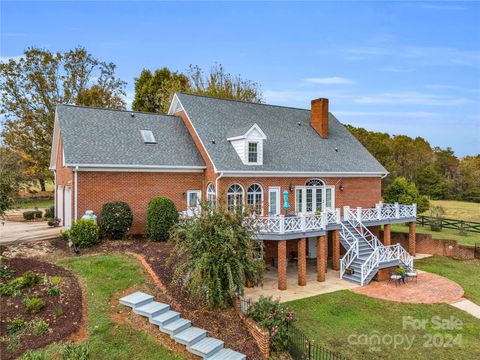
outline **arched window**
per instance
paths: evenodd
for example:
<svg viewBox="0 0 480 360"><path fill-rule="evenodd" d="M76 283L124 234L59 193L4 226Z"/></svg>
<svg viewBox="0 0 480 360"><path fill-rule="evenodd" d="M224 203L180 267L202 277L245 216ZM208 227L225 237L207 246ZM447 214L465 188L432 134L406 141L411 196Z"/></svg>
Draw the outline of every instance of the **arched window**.
<svg viewBox="0 0 480 360"><path fill-rule="evenodd" d="M207 202L209 206L214 207L216 198L215 188L213 184L214 183L209 183L207 187Z"/></svg>
<svg viewBox="0 0 480 360"><path fill-rule="evenodd" d="M306 186L323 186L325 185L323 181L319 179L313 179L309 180L306 184Z"/></svg>
<svg viewBox="0 0 480 360"><path fill-rule="evenodd" d="M263 213L263 191L261 186L257 184L253 184L248 188L247 193L247 205L251 206L255 209L254 210L257 215L262 215Z"/></svg>
<svg viewBox="0 0 480 360"><path fill-rule="evenodd" d="M227 200L228 210L231 211L235 210L238 206L243 206L243 188L238 184L233 184L228 188L227 195Z"/></svg>

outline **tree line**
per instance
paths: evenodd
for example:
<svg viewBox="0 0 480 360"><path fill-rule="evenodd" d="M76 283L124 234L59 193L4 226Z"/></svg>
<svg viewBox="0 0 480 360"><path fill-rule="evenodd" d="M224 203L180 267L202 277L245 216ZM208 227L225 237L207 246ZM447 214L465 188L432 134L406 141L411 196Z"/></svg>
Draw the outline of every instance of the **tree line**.
<svg viewBox="0 0 480 360"><path fill-rule="evenodd" d="M56 104L69 104L116 109L126 109L126 83L116 75L116 67L114 63L98 59L81 46L61 53L32 47L25 50L23 56L0 64L0 114L4 117L0 148L0 199L12 199L20 183L38 181L43 192L45 188L45 182L52 179L52 172L48 170ZM451 149L432 148L426 140L420 137L414 139L403 135L395 136L346 125L349 129L376 158L386 167L390 174L384 181L387 186L394 178L403 177L410 183L415 183L420 193L434 199L454 199L480 202L480 155L457 158ZM215 64L207 72L192 64L184 73L163 67L155 70L144 69L134 81L135 93L132 105L133 110L160 113L166 113L172 97L176 91L260 103L264 101L259 83L226 72L221 64Z"/></svg>

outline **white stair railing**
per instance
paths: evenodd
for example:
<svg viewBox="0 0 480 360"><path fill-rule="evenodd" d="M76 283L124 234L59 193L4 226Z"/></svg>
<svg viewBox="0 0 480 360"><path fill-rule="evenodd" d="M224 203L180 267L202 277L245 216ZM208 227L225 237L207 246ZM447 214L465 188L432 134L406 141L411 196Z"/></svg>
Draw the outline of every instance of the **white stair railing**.
<svg viewBox="0 0 480 360"><path fill-rule="evenodd" d="M345 218L349 223L352 227L356 229L358 234L374 249L379 246L382 246L382 244L376 236L362 223L361 216L361 209L356 209L358 210L355 215L350 208L346 207L344 209L344 214L346 214Z"/></svg>
<svg viewBox="0 0 480 360"><path fill-rule="evenodd" d="M350 267L351 263L358 257L359 251L359 245L357 237L341 222L340 236L342 240L343 240L347 243L348 247L347 251L340 261L340 278L343 278L346 269Z"/></svg>

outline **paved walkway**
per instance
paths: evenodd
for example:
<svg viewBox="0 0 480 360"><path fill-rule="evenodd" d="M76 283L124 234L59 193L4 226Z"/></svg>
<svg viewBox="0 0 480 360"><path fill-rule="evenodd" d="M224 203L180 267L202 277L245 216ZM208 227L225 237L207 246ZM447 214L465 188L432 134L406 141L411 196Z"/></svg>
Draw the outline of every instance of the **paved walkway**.
<svg viewBox="0 0 480 360"><path fill-rule="evenodd" d="M418 274L418 281L410 281L405 284L401 284L397 285L393 282L384 281L380 282L373 282L366 286L356 288L351 290L357 293L384 300L413 303L431 304L438 303L445 303L449 304L460 301L464 294L462 287L455 282L441 276L434 274L417 270Z"/></svg>
<svg viewBox="0 0 480 360"><path fill-rule="evenodd" d="M297 269L295 265L289 265L287 268L287 290L278 290L277 273L277 269L273 268L264 274L263 282L263 286L251 288L245 288L245 297L256 301L261 295L266 296L271 296L275 299L279 299L281 302L285 302L304 298L331 292L359 287L359 285L349 281L340 279L339 272L329 268L326 274L326 280L323 282L317 282L316 266L314 262L307 261L307 286L298 286Z"/></svg>
<svg viewBox="0 0 480 360"><path fill-rule="evenodd" d="M6 245L14 243L37 240L45 240L54 238L58 236L62 228L58 227L57 228L49 227L46 221L28 222L5 221L4 223L0 222L0 245Z"/></svg>
<svg viewBox="0 0 480 360"><path fill-rule="evenodd" d="M463 298L459 301L451 304L453 306L470 314L475 317L480 319L480 306L467 299Z"/></svg>

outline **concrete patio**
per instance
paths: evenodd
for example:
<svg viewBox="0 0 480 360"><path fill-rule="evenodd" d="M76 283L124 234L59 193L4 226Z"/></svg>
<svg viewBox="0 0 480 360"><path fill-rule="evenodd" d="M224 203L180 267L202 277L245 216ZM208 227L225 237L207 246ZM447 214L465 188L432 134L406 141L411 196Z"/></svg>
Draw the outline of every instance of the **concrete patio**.
<svg viewBox="0 0 480 360"><path fill-rule="evenodd" d="M53 228L48 226L46 221L39 221L33 222L27 222L5 221L0 224L0 245L5 245L30 241L54 239L59 236L62 228L60 227Z"/></svg>
<svg viewBox="0 0 480 360"><path fill-rule="evenodd" d="M350 281L340 279L339 271L334 271L329 267L325 277L325 282L317 282L317 275L316 260L309 260L307 263L307 282L306 286L298 286L297 266L294 264L287 266L287 290L278 290L277 269L272 267L264 274L263 285L258 287L250 288L245 288L245 297L256 301L261 295L266 296L271 296L275 299L280 299L281 302L285 302L346 289L352 289L360 286Z"/></svg>

